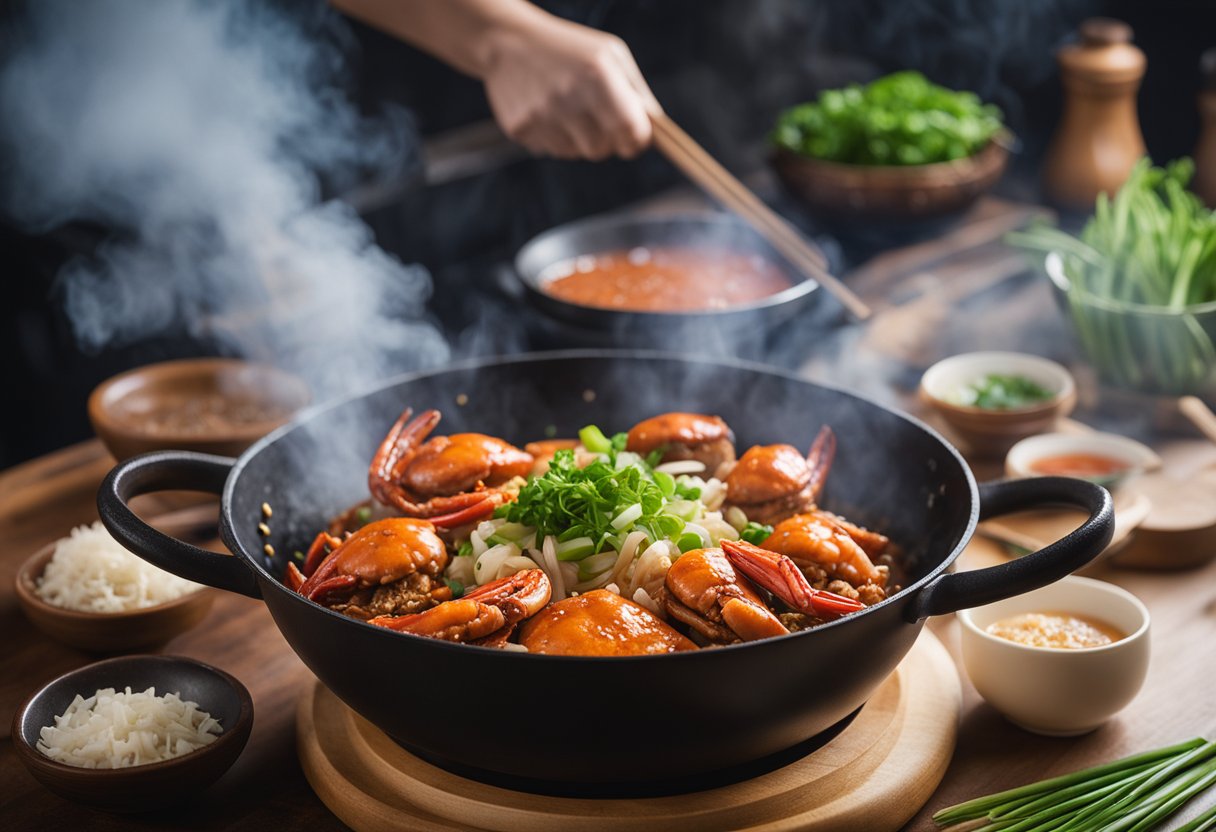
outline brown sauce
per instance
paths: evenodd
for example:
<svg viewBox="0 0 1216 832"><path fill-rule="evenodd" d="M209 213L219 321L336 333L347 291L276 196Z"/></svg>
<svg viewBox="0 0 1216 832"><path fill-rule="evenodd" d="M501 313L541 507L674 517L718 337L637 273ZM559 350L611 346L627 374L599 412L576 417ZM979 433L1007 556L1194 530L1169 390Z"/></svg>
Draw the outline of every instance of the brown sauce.
<svg viewBox="0 0 1216 832"><path fill-rule="evenodd" d="M159 390L153 395L130 394L117 403L115 415L123 422L135 426L149 435L166 436L202 436L227 433L234 429L286 420L293 411L282 403L250 396L229 395L218 392L183 391L179 393Z"/></svg>
<svg viewBox="0 0 1216 832"><path fill-rule="evenodd" d="M1029 464L1029 469L1037 474L1079 477L1097 477L1110 476L1127 470L1127 464L1120 460L1096 454L1074 453L1045 457L1035 460Z"/></svg>
<svg viewBox="0 0 1216 832"><path fill-rule="evenodd" d="M1022 645L1060 649L1080 649L1104 646L1123 639L1126 635L1107 623L1089 617L1066 613L1028 613L1002 619L989 625L985 630L990 634Z"/></svg>
<svg viewBox="0 0 1216 832"><path fill-rule="evenodd" d="M556 298L584 306L632 311L667 312L687 312L723 309L753 303L789 288L793 283L783 270L760 255L723 248L670 246L666 247L643 247L582 256L550 266L539 278L544 291Z"/></svg>

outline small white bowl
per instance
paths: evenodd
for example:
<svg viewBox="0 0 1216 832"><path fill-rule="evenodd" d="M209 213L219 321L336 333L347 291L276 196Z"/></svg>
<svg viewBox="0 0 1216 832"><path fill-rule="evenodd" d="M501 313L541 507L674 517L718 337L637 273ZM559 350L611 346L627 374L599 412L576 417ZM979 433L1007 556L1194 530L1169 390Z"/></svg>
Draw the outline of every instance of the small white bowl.
<svg viewBox="0 0 1216 832"><path fill-rule="evenodd" d="M1044 475L1031 467L1037 460L1067 454L1090 454L1112 458L1124 464L1125 468L1117 473L1105 476L1082 477L1112 489L1117 487L1136 475L1161 467L1161 459L1154 451L1142 443L1116 434L1094 432L1090 433L1047 433L1026 438L1013 446L1006 455L1006 471L1009 476L1021 478Z"/></svg>
<svg viewBox="0 0 1216 832"><path fill-rule="evenodd" d="M1148 667L1150 650L1148 609L1134 595L1113 584L1071 575L1049 586L985 606L959 612L964 667L979 694L1012 722L1032 732L1052 736L1073 736L1094 730L1133 700L1142 686ZM1128 634L1122 639L1106 646L1082 649L1061 649L1026 646L986 633L987 626L1010 616L1036 612L1072 613L1101 620Z"/></svg>
<svg viewBox="0 0 1216 832"><path fill-rule="evenodd" d="M973 452L987 455L1002 454L1020 439L1052 428L1058 419L1069 414L1076 403L1075 384L1071 375L1062 365L1038 356L1014 352L991 351L959 354L936 363L925 372L921 381L921 397L933 407ZM1029 379L1052 394L1051 398L1025 407L1006 410L987 409L960 403L960 391L990 374L1018 375Z"/></svg>

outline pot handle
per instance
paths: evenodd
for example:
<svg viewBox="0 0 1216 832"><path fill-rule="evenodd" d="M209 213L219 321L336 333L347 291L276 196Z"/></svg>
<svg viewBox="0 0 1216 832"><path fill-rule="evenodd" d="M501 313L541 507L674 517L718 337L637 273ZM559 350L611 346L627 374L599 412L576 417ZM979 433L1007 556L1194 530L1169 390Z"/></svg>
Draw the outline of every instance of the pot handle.
<svg viewBox="0 0 1216 832"><path fill-rule="evenodd" d="M1061 477L1038 477L982 483L980 487L980 520L1021 510L1062 504L1086 509L1090 516L1081 526L1063 538L1038 551L1000 565L971 571L943 574L923 588L906 608L906 616L911 621L983 605L1039 588L1062 578L1091 561L1110 544L1114 528L1113 504L1109 493L1105 488L1083 480Z"/></svg>
<svg viewBox="0 0 1216 832"><path fill-rule="evenodd" d="M239 557L217 554L176 539L148 525L129 508L128 500L135 496L158 491L179 489L210 492L219 495L235 462L232 458L185 451L158 451L137 456L119 463L107 475L98 492L97 501L100 518L107 529L123 546L158 567L186 579L256 598L261 595L254 573Z"/></svg>

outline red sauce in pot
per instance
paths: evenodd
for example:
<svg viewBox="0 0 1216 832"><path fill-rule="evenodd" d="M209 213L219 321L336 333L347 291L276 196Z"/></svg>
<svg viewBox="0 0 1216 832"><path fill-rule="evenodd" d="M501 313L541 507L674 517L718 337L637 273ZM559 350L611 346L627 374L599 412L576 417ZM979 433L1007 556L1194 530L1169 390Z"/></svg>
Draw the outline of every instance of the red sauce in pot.
<svg viewBox="0 0 1216 832"><path fill-rule="evenodd" d="M1097 477L1110 476L1125 471L1129 466L1122 460L1096 454L1074 453L1044 457L1029 463L1029 468L1036 473L1046 475L1054 475L1078 477Z"/></svg>
<svg viewBox="0 0 1216 832"><path fill-rule="evenodd" d="M552 265L539 277L543 290L553 297L584 306L631 311L668 312L686 312L714 310L753 303L789 288L793 283L783 270L760 255L723 248L670 246L666 247L643 247L582 256Z"/></svg>

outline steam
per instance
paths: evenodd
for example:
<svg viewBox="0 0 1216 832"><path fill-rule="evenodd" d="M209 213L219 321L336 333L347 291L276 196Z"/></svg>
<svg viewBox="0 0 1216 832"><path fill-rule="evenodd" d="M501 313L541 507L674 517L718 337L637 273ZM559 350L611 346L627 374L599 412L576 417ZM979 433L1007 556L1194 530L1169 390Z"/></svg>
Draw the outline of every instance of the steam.
<svg viewBox="0 0 1216 832"><path fill-rule="evenodd" d="M377 247L368 228L348 205L322 201L322 183L340 187L373 170L384 176L404 170L416 140L403 112L365 119L342 91L345 29L334 12L305 5L284 12L265 3L113 0L85 3L53 0L29 4L27 17L4 50L10 54L0 74L0 139L10 163L0 184L0 209L29 230L42 231L76 219L96 223L117 232L91 257L70 262L60 274L62 294L77 340L89 352L176 330L216 341L237 354L278 364L305 376L321 397L360 386L394 373L442 362L449 353L437 329L424 319L431 278L422 267L405 265Z"/></svg>

